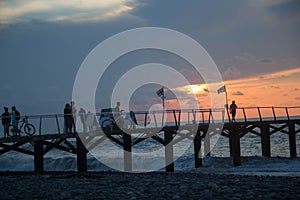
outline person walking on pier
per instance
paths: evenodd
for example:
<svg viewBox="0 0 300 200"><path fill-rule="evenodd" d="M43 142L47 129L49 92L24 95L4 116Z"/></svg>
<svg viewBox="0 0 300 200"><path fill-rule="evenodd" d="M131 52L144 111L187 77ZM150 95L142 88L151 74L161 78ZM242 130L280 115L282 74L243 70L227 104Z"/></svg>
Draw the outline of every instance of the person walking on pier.
<svg viewBox="0 0 300 200"><path fill-rule="evenodd" d="M232 104L230 106L230 112L232 116L232 121L235 121L236 111L237 107L238 108L236 104L235 105L235 101L232 101Z"/></svg>
<svg viewBox="0 0 300 200"><path fill-rule="evenodd" d="M2 115L2 123L4 130L4 137L8 137L9 135L9 128L11 121L11 115L8 111L8 108L6 107L4 107L4 113Z"/></svg>
<svg viewBox="0 0 300 200"><path fill-rule="evenodd" d="M71 133L72 131L72 112L70 104L67 103L65 106L64 111L64 117L65 127L66 133Z"/></svg>

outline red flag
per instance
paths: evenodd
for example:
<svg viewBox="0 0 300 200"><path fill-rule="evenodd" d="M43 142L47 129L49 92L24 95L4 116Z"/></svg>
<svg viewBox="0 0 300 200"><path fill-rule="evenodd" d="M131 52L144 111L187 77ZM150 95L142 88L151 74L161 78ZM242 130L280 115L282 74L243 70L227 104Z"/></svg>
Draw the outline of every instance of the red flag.
<svg viewBox="0 0 300 200"><path fill-rule="evenodd" d="M160 89L155 93L160 97L164 95L164 89L162 88Z"/></svg>
<svg viewBox="0 0 300 200"><path fill-rule="evenodd" d="M225 85L223 86L217 90L217 93L219 94L225 92L226 92L226 88Z"/></svg>

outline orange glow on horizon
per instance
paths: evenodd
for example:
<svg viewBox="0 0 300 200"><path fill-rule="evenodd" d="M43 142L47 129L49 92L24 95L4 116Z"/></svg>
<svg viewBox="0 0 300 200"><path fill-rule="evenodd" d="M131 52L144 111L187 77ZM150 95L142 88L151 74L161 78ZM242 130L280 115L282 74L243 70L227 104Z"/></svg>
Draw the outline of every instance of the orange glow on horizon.
<svg viewBox="0 0 300 200"><path fill-rule="evenodd" d="M228 105L234 99L239 107L248 107L271 106L300 106L300 68L296 68L294 69L286 70L273 73L266 74L260 75L256 77L249 77L241 79L223 81L226 86L228 97ZM196 100L201 108L207 108L211 107L211 102L209 93L207 89L209 87L205 84L195 84L177 88L175 89L179 91L184 92L188 95L192 94L197 96ZM172 103L171 101L168 107L172 107ZM223 93L218 95L224 95Z"/></svg>

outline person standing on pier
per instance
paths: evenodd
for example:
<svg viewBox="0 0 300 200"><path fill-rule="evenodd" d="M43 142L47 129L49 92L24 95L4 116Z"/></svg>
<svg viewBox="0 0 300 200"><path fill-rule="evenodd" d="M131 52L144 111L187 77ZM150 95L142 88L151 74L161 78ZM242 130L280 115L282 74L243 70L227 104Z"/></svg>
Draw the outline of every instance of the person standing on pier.
<svg viewBox="0 0 300 200"><path fill-rule="evenodd" d="M237 107L238 108L236 104L235 105L235 101L232 101L232 104L230 106L230 112L232 116L232 121L235 121L236 111Z"/></svg>
<svg viewBox="0 0 300 200"><path fill-rule="evenodd" d="M70 104L67 103L65 106L64 111L64 117L65 127L66 133L71 133L72 131L72 112Z"/></svg>
<svg viewBox="0 0 300 200"><path fill-rule="evenodd" d="M87 125L86 121L87 117L86 112L83 108L79 108L81 109L78 111L78 113L80 117L81 122L83 126L83 132L87 132Z"/></svg>
<svg viewBox="0 0 300 200"><path fill-rule="evenodd" d="M9 135L9 128L11 121L11 115L8 111L8 108L6 107L4 107L4 113L2 115L2 123L4 130L4 137L8 137Z"/></svg>
<svg viewBox="0 0 300 200"><path fill-rule="evenodd" d="M75 107L75 102L73 101L71 101L71 105L72 119L72 125L71 125L73 129L73 133L74 133L78 132L76 130L76 113L77 111Z"/></svg>
<svg viewBox="0 0 300 200"><path fill-rule="evenodd" d="M17 136L19 133L18 125L20 118L20 113L16 108L15 106L12 106L12 114L11 112L12 119L12 123L14 136Z"/></svg>

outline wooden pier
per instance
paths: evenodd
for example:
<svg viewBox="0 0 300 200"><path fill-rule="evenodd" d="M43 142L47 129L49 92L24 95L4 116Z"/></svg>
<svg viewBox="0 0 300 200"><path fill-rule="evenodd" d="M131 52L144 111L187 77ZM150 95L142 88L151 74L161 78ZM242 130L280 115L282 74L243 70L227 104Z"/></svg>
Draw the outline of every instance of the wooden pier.
<svg viewBox="0 0 300 200"><path fill-rule="evenodd" d="M257 135L261 140L262 157L271 157L271 145L270 138L272 134L277 133L287 134L289 138L289 150L291 158L297 158L297 152L296 143L300 141L296 141L296 136L300 131L300 115L289 116L289 111L298 109L296 113L300 113L300 107L292 107L288 108L278 107L279 109L283 109L286 115L282 116L276 115L276 107L263 107L265 108L241 108L237 111L243 116L237 118L236 122L231 121L229 113L225 114L224 109L218 110L207 109L186 111L170 110L165 112L173 117L166 123L158 124L155 119L155 127L149 127L147 120L151 113L145 112L135 112L136 117L142 116L142 123L138 123L135 127L124 130L108 127L96 130L76 133L63 133L62 128L62 124L63 115L57 115L29 116L28 118L33 121L35 120L38 125L37 133L32 136L19 136L4 138L0 138L0 155L13 151L33 156L34 158L34 171L41 174L44 170L44 156L54 148L63 151L70 153L75 154L77 158L77 168L78 172L87 172L87 153L100 144L105 140L108 139L122 147L124 151L124 171L129 172L133 171L132 162L132 148L136 145L143 141L152 139L164 146L165 150L165 168L167 172L174 172L173 145L185 139L189 139L193 141L194 145L194 152L195 168L202 167L201 146L204 145L204 155L210 155L210 139L217 134L227 138L229 143L230 151L234 166L238 166L242 164L240 139L250 133ZM43 129L42 125L45 118L54 120L57 129L51 134L43 133ZM253 109L259 114L257 118L246 117L246 112ZM270 109L273 116L266 117L262 117L261 109ZM222 119L216 119L214 114L222 112ZM29 144L34 147L28 151L25 144ZM145 136L140 138L132 136L141 133ZM181 133L183 129L188 133ZM215 128L211 129L212 123ZM223 127L220 131L218 127ZM76 142L70 142L75 140Z"/></svg>

